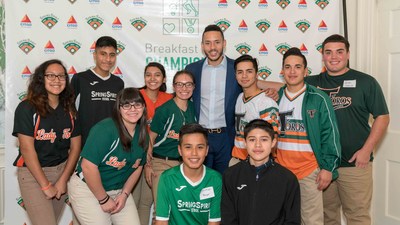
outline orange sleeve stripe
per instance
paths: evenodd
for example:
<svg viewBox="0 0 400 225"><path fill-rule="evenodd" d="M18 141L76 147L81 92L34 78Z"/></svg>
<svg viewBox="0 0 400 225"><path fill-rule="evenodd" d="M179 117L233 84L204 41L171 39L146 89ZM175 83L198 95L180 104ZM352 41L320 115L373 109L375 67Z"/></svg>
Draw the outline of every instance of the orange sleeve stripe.
<svg viewBox="0 0 400 225"><path fill-rule="evenodd" d="M292 143L306 144L310 144L309 140L303 140L288 138L281 138L280 136L279 141L279 142Z"/></svg>
<svg viewBox="0 0 400 225"><path fill-rule="evenodd" d="M301 136L306 137L307 135L307 133L305 132L300 132L290 131L286 131L285 134L286 135Z"/></svg>

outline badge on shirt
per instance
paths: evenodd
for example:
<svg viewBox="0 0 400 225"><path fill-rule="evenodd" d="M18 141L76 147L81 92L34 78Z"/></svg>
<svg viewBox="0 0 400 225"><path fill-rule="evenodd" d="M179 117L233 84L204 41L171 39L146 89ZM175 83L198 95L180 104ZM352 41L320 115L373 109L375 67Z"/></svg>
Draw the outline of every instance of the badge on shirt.
<svg viewBox="0 0 400 225"><path fill-rule="evenodd" d="M205 187L207 188L203 188L200 193L200 200L208 199L211 198L215 197L215 196L214 192L213 187Z"/></svg>
<svg viewBox="0 0 400 225"><path fill-rule="evenodd" d="M355 88L356 86L356 80L344 80L343 85L344 88Z"/></svg>

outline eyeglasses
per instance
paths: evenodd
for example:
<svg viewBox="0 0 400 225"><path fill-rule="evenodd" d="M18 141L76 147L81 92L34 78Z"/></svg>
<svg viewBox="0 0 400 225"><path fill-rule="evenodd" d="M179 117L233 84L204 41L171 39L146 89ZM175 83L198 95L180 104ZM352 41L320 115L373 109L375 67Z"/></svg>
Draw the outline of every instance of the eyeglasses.
<svg viewBox="0 0 400 225"><path fill-rule="evenodd" d="M183 83L181 82L176 82L174 83L175 87L180 88L186 87L187 88L192 88L194 87L194 83L192 82Z"/></svg>
<svg viewBox="0 0 400 225"><path fill-rule="evenodd" d="M58 81L65 81L67 77L67 75L65 74L59 74L59 75L48 73L49 74L44 74L44 75L48 80L53 81L57 78L60 80Z"/></svg>
<svg viewBox="0 0 400 225"><path fill-rule="evenodd" d="M121 104L120 107L121 107L125 110L129 110L133 107L135 109L142 109L144 106L144 104L140 103L135 103L129 104L131 103L127 103L125 104Z"/></svg>

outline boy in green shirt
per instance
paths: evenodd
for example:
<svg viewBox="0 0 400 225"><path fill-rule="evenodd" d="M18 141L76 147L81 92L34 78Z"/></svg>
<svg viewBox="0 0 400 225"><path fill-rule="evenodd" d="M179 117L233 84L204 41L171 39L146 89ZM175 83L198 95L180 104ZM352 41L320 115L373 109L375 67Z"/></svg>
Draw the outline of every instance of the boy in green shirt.
<svg viewBox="0 0 400 225"><path fill-rule="evenodd" d="M189 224L194 225L219 225L221 220L220 215L220 208L222 180L221 176L218 172L204 166L203 163L208 151L207 130L200 125L195 123L182 126L179 136L179 141L178 150L184 162L180 165L172 168L162 173L160 178L158 190L158 195L156 207L156 225L164 225L168 224L173 225Z"/></svg>

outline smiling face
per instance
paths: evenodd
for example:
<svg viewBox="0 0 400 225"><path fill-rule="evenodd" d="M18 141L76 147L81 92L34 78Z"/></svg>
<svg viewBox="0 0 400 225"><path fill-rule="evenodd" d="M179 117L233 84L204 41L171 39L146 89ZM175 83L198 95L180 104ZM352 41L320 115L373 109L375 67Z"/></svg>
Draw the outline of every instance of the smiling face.
<svg viewBox="0 0 400 225"><path fill-rule="evenodd" d="M276 142L276 139L272 139L272 138L269 133L264 130L259 128L255 128L249 132L245 140L246 147L249 155L250 157L250 164L255 166L259 166L265 163L269 160L270 152L271 154L271 149L275 146Z"/></svg>
<svg viewBox="0 0 400 225"><path fill-rule="evenodd" d="M301 89L304 85L304 78L307 74L308 73L307 69L304 64L303 59L299 56L293 55L289 55L285 60L283 64L283 75L288 88L293 89L289 91L296 91Z"/></svg>
<svg viewBox="0 0 400 225"><path fill-rule="evenodd" d="M45 88L47 92L49 97L53 96L57 96L65 89L66 85L66 79L68 79L64 69L61 65L57 64L50 64L45 71L44 76L45 74L44 80ZM60 79L60 77L56 77L53 81L50 80L48 75L58 75L65 76L65 79Z"/></svg>
<svg viewBox="0 0 400 225"><path fill-rule="evenodd" d="M239 63L238 62L236 69L236 78L240 86L244 89L251 87L254 85L256 85L257 79L257 74L252 62L248 61L243 61Z"/></svg>
<svg viewBox="0 0 400 225"><path fill-rule="evenodd" d="M338 42L330 42L325 44L323 52L323 61L329 75L335 76L336 75L341 75L348 71L348 67L347 66L350 55L349 51L347 51L344 43Z"/></svg>
<svg viewBox="0 0 400 225"><path fill-rule="evenodd" d="M117 53L115 48L110 46L105 46L107 47L102 47L96 48L94 54L93 52L93 57L96 64L96 67L94 68L95 72L104 77L108 76L110 72L115 65L116 61Z"/></svg>
<svg viewBox="0 0 400 225"><path fill-rule="evenodd" d="M217 31L208 31L203 34L203 39L201 45L203 51L207 58L209 64L213 66L217 66L218 65L222 62L223 58L224 50L226 46L226 42L223 37L221 33Z"/></svg>
<svg viewBox="0 0 400 225"><path fill-rule="evenodd" d="M120 111L122 119L123 122L126 127L130 127L131 125L135 125L140 119L143 116L144 108L145 105L142 103L137 103L131 102L133 103L128 103L120 106ZM129 107L130 104L130 109L128 109Z"/></svg>
<svg viewBox="0 0 400 225"><path fill-rule="evenodd" d="M186 134L181 137L181 142L178 146L178 150L180 155L181 155L183 161L183 165L185 169L194 170L200 169L202 166L206 156L208 152L208 148L207 141L203 134L199 133L189 133L191 134Z"/></svg>
<svg viewBox="0 0 400 225"><path fill-rule="evenodd" d="M174 85L173 85L175 93L176 93L176 97L180 99L181 100L189 100L193 93L194 87L194 82L192 78L187 74L186 73L182 73L178 75L177 75L174 80Z"/></svg>
<svg viewBox="0 0 400 225"><path fill-rule="evenodd" d="M149 67L146 69L144 77L145 81L146 88L147 88L153 91L158 91L160 88L162 84L166 82L166 79L163 75L160 69L152 66L153 67Z"/></svg>

